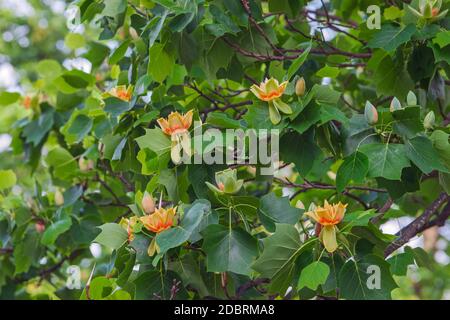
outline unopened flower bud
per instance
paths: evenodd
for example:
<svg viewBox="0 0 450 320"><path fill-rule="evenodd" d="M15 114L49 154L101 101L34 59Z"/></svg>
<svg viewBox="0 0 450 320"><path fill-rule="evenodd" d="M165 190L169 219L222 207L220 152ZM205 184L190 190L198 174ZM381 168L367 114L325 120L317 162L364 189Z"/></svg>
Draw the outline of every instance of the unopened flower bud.
<svg viewBox="0 0 450 320"><path fill-rule="evenodd" d="M390 111L393 112L397 110L403 109L402 108L400 101L395 97L394 97L391 102L390 105Z"/></svg>
<svg viewBox="0 0 450 320"><path fill-rule="evenodd" d="M305 92L306 88L306 84L304 79L302 76L301 78L297 80L295 87L295 92L297 96L303 96Z"/></svg>
<svg viewBox="0 0 450 320"><path fill-rule="evenodd" d="M139 39L139 36L137 32L133 27L129 27L129 33L132 39L135 40Z"/></svg>
<svg viewBox="0 0 450 320"><path fill-rule="evenodd" d="M62 206L64 203L64 197L60 190L59 189L57 190L56 191L54 195L54 200L56 205L58 206Z"/></svg>
<svg viewBox="0 0 450 320"><path fill-rule="evenodd" d="M433 111L430 111L425 117L423 122L425 130L426 129L432 129L435 123L435 115Z"/></svg>
<svg viewBox="0 0 450 320"><path fill-rule="evenodd" d="M146 214L150 214L154 212L155 210L155 205L153 197L146 191L143 196L141 204L143 209Z"/></svg>
<svg viewBox="0 0 450 320"><path fill-rule="evenodd" d="M375 107L368 101L366 101L365 109L364 111L364 115L366 120L369 125L373 125L377 123L378 121L378 113Z"/></svg>
<svg viewBox="0 0 450 320"><path fill-rule="evenodd" d="M80 157L78 162L80 171L85 172L89 171L88 159L87 161L84 157Z"/></svg>
<svg viewBox="0 0 450 320"><path fill-rule="evenodd" d="M39 233L43 233L45 231L46 227L44 222L40 221L39 221L35 223L35 230Z"/></svg>
<svg viewBox="0 0 450 320"><path fill-rule="evenodd" d="M413 106L417 105L417 98L415 94L413 93L415 92L409 91L407 95L407 105L409 106Z"/></svg>

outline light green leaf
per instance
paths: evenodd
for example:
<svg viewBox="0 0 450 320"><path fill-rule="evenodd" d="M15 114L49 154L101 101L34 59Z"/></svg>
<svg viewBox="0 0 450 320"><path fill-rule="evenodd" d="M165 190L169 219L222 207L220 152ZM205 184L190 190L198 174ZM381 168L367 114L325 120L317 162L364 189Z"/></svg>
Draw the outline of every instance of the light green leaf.
<svg viewBox="0 0 450 320"><path fill-rule="evenodd" d="M5 189L11 188L12 187L16 184L17 180L15 173L11 170L0 170L0 190Z"/></svg>
<svg viewBox="0 0 450 320"><path fill-rule="evenodd" d="M324 284L326 281L330 272L328 265L320 261L315 261L304 268L301 272L298 283L298 289L305 287L309 288L313 290L316 290L318 286Z"/></svg>
<svg viewBox="0 0 450 320"><path fill-rule="evenodd" d="M156 128L154 129L146 129L146 135L142 136L135 139L141 149L148 148L153 151L160 156L166 153L170 152L171 142L167 135L165 135L160 129Z"/></svg>
<svg viewBox="0 0 450 320"><path fill-rule="evenodd" d="M116 223L107 223L97 227L101 229L101 233L92 241L101 244L113 249L119 249L127 240L128 236L127 232L123 227Z"/></svg>

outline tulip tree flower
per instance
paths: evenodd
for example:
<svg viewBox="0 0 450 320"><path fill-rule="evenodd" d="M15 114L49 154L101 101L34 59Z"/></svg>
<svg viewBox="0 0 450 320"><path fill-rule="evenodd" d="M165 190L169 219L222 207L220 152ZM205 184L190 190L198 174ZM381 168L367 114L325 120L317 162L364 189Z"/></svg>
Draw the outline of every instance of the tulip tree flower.
<svg viewBox="0 0 450 320"><path fill-rule="evenodd" d="M409 5L407 7L415 16L428 22L433 22L441 19L445 17L448 11L448 9L441 12L440 11L442 4L442 0L420 0L419 5L419 11L418 11Z"/></svg>
<svg viewBox="0 0 450 320"><path fill-rule="evenodd" d="M113 97L115 97L121 100L129 102L130 101L132 96L133 88L132 86L119 85L119 86L113 88L107 92L103 94L104 98Z"/></svg>
<svg viewBox="0 0 450 320"><path fill-rule="evenodd" d="M285 114L291 114L292 110L290 106L282 101L281 98L286 88L288 82L284 81L280 85L277 79L271 78L267 79L258 86L254 84L250 89L252 93L254 93L257 98L263 101L267 101L269 105L269 113L272 124L278 124L281 120L280 111Z"/></svg>
<svg viewBox="0 0 450 320"><path fill-rule="evenodd" d="M167 119L163 118L159 118L157 121L163 132L167 135L171 137L172 144L171 145L171 158L174 164L179 164L182 159L181 152L190 157L191 155L191 142L188 129L189 129L192 123L193 111L189 110L184 116L177 112L173 112L169 115Z"/></svg>
<svg viewBox="0 0 450 320"><path fill-rule="evenodd" d="M143 224L146 229L155 233L159 233L173 226L174 221L174 217L176 213L177 207L173 207L168 209L163 208L159 208L155 209L155 212L149 215L146 215L140 218L140 220Z"/></svg>
<svg viewBox="0 0 450 320"><path fill-rule="evenodd" d="M220 172L216 172L215 177L216 182L216 186L208 182L206 182L209 189L214 192L220 194L236 194L242 187L243 183L242 179L237 180L237 173L236 169L227 169Z"/></svg>
<svg viewBox="0 0 450 320"><path fill-rule="evenodd" d="M320 239L324 245L326 250L331 253L335 251L338 247L336 237L337 226L342 220L344 216L347 205L340 202L338 204L334 204L330 205L325 199L324 207L313 207L312 210L305 213L308 217L312 218L315 222L319 224L321 228L320 235Z"/></svg>

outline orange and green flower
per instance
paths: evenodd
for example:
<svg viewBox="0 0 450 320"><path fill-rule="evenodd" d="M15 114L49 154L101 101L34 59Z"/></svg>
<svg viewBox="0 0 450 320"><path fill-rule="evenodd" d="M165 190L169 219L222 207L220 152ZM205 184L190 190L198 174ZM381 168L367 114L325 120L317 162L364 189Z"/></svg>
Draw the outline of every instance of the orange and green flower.
<svg viewBox="0 0 450 320"><path fill-rule="evenodd" d="M237 180L237 173L236 169L226 169L226 170L215 173L216 186L208 182L206 182L209 189L214 192L220 194L236 194L242 187L244 181L241 179Z"/></svg>
<svg viewBox="0 0 450 320"><path fill-rule="evenodd" d="M285 114L291 114L292 110L290 106L282 101L281 98L285 90L288 83L289 82L285 81L280 84L275 78L270 78L261 83L259 86L255 84L251 86L250 91L255 94L258 99L268 102L269 106L269 115L271 120L273 124L280 123L281 119L280 111Z"/></svg>
<svg viewBox="0 0 450 320"><path fill-rule="evenodd" d="M155 209L155 212L149 215L146 215L140 218L141 221L146 229L155 233L159 233L172 227L174 223L174 216L176 215L177 207L172 207L168 209L163 208L159 208Z"/></svg>
<svg viewBox="0 0 450 320"><path fill-rule="evenodd" d="M131 85L127 87L128 86L123 85L119 85L119 86L113 88L104 94L104 98L111 97L115 97L121 100L129 102L131 99L133 91L133 87Z"/></svg>
<svg viewBox="0 0 450 320"><path fill-rule="evenodd" d="M157 122L165 134L171 137L172 144L171 145L171 158L174 163L178 164L181 162L183 153L189 157L191 156L191 142L189 134L189 129L192 123L193 115L193 111L189 110L186 114L183 115L177 112L173 112L166 118L159 118Z"/></svg>
<svg viewBox="0 0 450 320"><path fill-rule="evenodd" d="M338 246L336 238L337 225L341 222L344 217L347 205L340 202L336 204L329 204L325 199L324 207L317 207L312 210L304 213L309 217L315 221L316 223L320 225L320 239L324 245L326 250L331 253L335 251Z"/></svg>
<svg viewBox="0 0 450 320"><path fill-rule="evenodd" d="M442 4L442 0L419 0L418 11L410 5L406 6L413 14L419 18L424 20L427 22L433 22L441 19L445 17L449 9L443 10L445 11L440 11Z"/></svg>

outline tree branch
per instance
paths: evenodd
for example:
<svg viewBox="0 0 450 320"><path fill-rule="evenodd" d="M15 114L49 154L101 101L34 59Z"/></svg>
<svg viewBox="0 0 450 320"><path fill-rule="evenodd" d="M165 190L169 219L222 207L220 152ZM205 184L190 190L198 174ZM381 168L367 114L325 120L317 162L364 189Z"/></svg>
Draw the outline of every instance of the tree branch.
<svg viewBox="0 0 450 320"><path fill-rule="evenodd" d="M424 212L424 213L402 229L398 233L399 237L390 244L386 249L384 253L386 257L405 244L412 238L420 232L424 230L424 227L428 222L431 217L439 208L444 202L449 200L449 196L443 191L439 196Z"/></svg>

